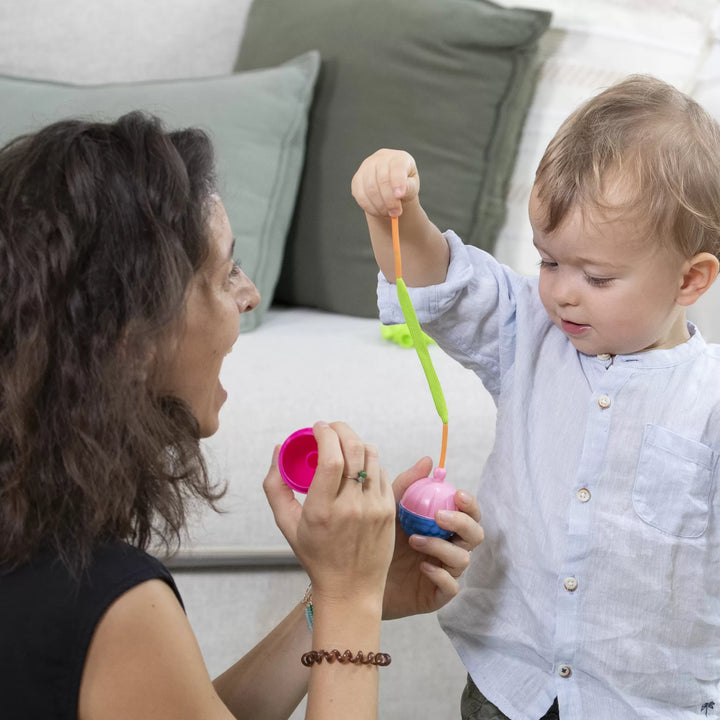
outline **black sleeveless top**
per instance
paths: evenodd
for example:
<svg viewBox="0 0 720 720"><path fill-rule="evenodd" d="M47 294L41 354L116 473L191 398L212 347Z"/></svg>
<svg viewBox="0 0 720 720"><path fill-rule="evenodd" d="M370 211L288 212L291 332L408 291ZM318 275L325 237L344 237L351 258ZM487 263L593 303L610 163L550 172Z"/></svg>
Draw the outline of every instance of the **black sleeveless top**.
<svg viewBox="0 0 720 720"><path fill-rule="evenodd" d="M95 627L108 607L123 593L146 580L158 578L168 583L182 604L179 593L170 573L161 562L142 551L123 543L118 542L99 546L93 554L90 565L78 580L73 578L55 555L42 554L30 563L10 571L0 566L0 719L5 720L77 720L79 688L86 655Z"/></svg>

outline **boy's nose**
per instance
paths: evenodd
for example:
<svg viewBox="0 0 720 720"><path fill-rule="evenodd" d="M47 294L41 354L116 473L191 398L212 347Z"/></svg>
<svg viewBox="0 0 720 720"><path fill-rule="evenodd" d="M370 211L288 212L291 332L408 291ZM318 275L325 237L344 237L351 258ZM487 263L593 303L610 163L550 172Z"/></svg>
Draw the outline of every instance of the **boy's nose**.
<svg viewBox="0 0 720 720"><path fill-rule="evenodd" d="M579 294L573 283L563 282L558 282L554 285L553 292L553 298L558 306L574 306L578 304L579 300Z"/></svg>

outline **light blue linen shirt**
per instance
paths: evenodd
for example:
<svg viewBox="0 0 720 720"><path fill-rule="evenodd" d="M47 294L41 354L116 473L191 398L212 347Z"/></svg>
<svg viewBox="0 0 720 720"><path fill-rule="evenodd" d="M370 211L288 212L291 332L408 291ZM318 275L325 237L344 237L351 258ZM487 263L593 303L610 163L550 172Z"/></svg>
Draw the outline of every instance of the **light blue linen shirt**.
<svg viewBox="0 0 720 720"><path fill-rule="evenodd" d="M483 472L478 492L486 540L474 551L462 591L440 614L441 623L480 690L512 720L537 720L558 696L562 720L677 719L720 716L720 498L716 490L720 452L720 346L708 345L691 324L691 339L677 347L615 357L582 355L549 319L538 297L537 279L521 277L476 248L463 245L454 233L446 232L452 257L445 284L409 290L420 321L444 350L479 376L497 404L496 442ZM380 275L377 298L384 323L403 322L394 287Z"/></svg>

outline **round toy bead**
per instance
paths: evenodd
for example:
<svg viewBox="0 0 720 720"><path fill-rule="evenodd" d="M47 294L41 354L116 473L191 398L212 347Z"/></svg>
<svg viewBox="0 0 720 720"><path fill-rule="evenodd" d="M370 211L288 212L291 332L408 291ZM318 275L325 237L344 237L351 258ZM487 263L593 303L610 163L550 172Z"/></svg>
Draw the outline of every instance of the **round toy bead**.
<svg viewBox="0 0 720 720"><path fill-rule="evenodd" d="M447 539L453 533L439 527L434 519L437 510L457 510L454 500L455 488L449 483L445 481L446 469L437 467L433 472L432 476L417 481L408 488L400 501L398 513L402 527L406 534L419 534Z"/></svg>

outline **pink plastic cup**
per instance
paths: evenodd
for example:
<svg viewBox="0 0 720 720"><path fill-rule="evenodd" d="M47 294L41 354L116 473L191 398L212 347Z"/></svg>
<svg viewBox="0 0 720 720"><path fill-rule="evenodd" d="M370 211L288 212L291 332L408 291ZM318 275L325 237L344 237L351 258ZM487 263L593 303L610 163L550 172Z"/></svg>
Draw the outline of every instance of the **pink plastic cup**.
<svg viewBox="0 0 720 720"><path fill-rule="evenodd" d="M285 440L280 449L278 461L280 472L286 484L294 490L301 493L307 493L316 471L318 460L318 448L312 428L303 428L293 433Z"/></svg>

